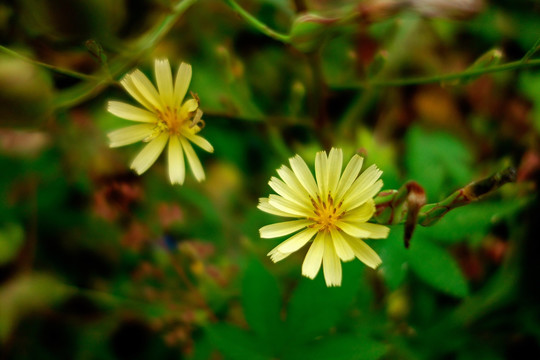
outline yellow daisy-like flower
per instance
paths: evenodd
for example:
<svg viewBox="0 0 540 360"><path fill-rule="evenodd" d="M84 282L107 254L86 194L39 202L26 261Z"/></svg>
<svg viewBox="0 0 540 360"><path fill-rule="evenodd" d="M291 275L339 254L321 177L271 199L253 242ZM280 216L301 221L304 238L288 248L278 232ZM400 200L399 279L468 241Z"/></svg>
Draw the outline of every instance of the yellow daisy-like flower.
<svg viewBox="0 0 540 360"><path fill-rule="evenodd" d="M185 170L184 153L197 181L204 180L205 174L201 164L190 142L194 143L206 151L213 152L213 147L208 141L197 134L205 126L201 118L203 113L199 108L199 102L197 98L183 102L191 80L192 70L189 64L181 63L174 84L170 65L168 59L155 59L155 76L157 84L157 89L143 73L137 69L128 74L121 80L121 84L130 95L146 109L140 108L123 102L115 101L108 101L108 111L121 118L128 120L143 123L123 128L109 133L110 147L118 147L128 145L140 141L148 143L132 161L131 166L139 175L145 172L157 159L168 143L168 161L169 177L172 184L183 184L185 177Z"/></svg>
<svg viewBox="0 0 540 360"><path fill-rule="evenodd" d="M270 214L296 219L261 227L260 232L261 238L274 238L296 233L276 247L268 254L274 262L280 261L301 248L314 238L303 263L302 274L313 279L318 273L322 263L327 286L341 286L342 276L341 261L350 261L356 257L370 267L375 268L381 264L381 258L360 238L386 238L389 231L388 227L367 222L375 212L374 197L382 187L381 172L374 164L360 174L363 158L355 154L342 173L343 154L341 149L332 148L328 155L323 151L316 153L315 170L315 178L302 158L298 155L289 159L291 168L284 165L277 171L282 180L272 176L268 184L280 195L271 194L268 198L261 198L258 208Z"/></svg>

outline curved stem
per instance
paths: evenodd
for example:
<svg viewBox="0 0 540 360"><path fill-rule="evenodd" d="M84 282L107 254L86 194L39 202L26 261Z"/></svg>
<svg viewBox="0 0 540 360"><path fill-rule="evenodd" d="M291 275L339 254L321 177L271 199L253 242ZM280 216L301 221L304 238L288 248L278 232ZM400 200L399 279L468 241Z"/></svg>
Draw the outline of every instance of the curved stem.
<svg viewBox="0 0 540 360"><path fill-rule="evenodd" d="M55 72L76 78L83 80L94 80L98 78L94 75L89 75L81 73L71 70L62 68L42 62L29 58L1 45L0 46L0 52L4 53L22 60L35 65L43 67Z"/></svg>
<svg viewBox="0 0 540 360"><path fill-rule="evenodd" d="M360 89L376 87L404 86L426 84L469 77L474 77L490 73L517 69L536 66L540 65L540 59L535 59L524 62L520 60L500 65L478 69L463 71L463 72L431 76L406 78L390 80L371 81L367 81L349 85L339 86L333 86L334 88L345 89Z"/></svg>
<svg viewBox="0 0 540 360"><path fill-rule="evenodd" d="M231 8L245 20L255 28L263 33L268 36L274 39L287 44L290 43L290 36L278 32L268 27L268 26L257 19L240 6L236 1L232 0L224 0Z"/></svg>

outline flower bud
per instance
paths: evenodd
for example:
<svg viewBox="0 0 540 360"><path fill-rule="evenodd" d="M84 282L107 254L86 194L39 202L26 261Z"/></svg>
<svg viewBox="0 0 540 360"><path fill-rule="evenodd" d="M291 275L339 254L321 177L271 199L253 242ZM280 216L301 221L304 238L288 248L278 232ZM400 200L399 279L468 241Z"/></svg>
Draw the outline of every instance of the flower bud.
<svg viewBox="0 0 540 360"><path fill-rule="evenodd" d="M336 20L334 19L325 18L321 16L313 14L305 14L297 18L292 25L290 36L292 45L299 50L306 53L315 51L315 50L319 49L328 33L328 30Z"/></svg>

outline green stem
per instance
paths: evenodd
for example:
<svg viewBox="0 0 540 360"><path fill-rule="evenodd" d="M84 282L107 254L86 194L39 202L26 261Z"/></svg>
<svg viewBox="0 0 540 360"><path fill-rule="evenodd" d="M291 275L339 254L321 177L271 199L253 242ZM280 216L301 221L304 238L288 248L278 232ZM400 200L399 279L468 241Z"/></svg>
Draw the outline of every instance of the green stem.
<svg viewBox="0 0 540 360"><path fill-rule="evenodd" d="M241 7L236 1L232 0L222 0L228 5L238 14L245 20L255 28L270 37L286 44L290 44L290 36L278 32L270 28L265 24L260 21Z"/></svg>
<svg viewBox="0 0 540 360"><path fill-rule="evenodd" d="M120 56L109 64L108 72L104 76L98 77L94 77L92 82L85 82L74 86L66 90L57 96L53 105L57 109L72 107L97 95L111 83L111 78L116 77L127 70L131 65L134 62L150 49L166 35L176 22L179 16L183 14L186 10L198 0L183 0L175 6L169 14L154 27L147 32L136 41L133 49L127 53Z"/></svg>
<svg viewBox="0 0 540 360"><path fill-rule="evenodd" d="M377 87L405 86L435 83L443 81L452 80L468 77L476 77L485 74L504 71L536 66L540 65L540 59L535 59L524 62L520 60L500 65L488 67L480 69L469 70L458 73L454 73L441 75L421 77L404 78L400 79L375 81L367 81L354 84L339 86L334 86L334 88L345 89L361 89Z"/></svg>
<svg viewBox="0 0 540 360"><path fill-rule="evenodd" d="M98 78L93 75L89 75L81 73L71 70L62 68L52 65L35 60L22 55L10 49L0 45L0 52L2 52L32 64L46 68L55 72L76 78L83 80L94 80Z"/></svg>

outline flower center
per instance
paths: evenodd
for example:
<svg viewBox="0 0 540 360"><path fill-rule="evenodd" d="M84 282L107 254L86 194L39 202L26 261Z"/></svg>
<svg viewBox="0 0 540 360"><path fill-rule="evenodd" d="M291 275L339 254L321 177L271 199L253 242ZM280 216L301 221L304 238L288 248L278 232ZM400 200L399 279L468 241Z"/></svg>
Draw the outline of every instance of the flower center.
<svg viewBox="0 0 540 360"><path fill-rule="evenodd" d="M316 222L316 226L319 226L319 231L329 231L333 229L337 228L336 224L343 215L345 211L340 210L341 202L338 204L334 204L334 201L330 193L329 193L326 199L322 199L318 195L316 200L310 199L314 207L315 216L311 219Z"/></svg>
<svg viewBox="0 0 540 360"><path fill-rule="evenodd" d="M159 120L158 127L163 131L168 130L170 134L179 134L182 126L186 119L182 119L176 111L167 106L164 112L157 110L156 109L156 113Z"/></svg>

